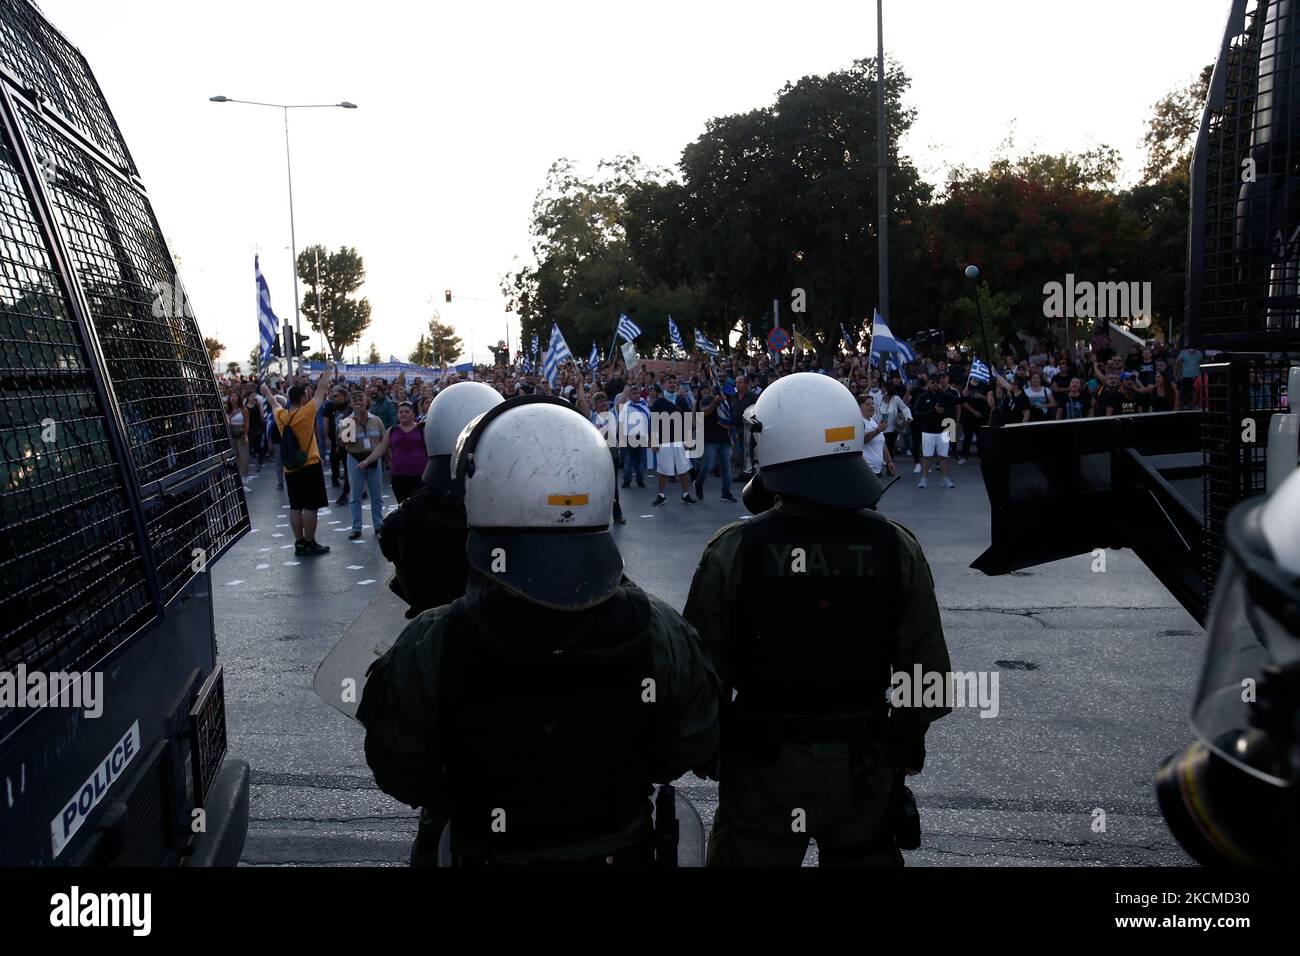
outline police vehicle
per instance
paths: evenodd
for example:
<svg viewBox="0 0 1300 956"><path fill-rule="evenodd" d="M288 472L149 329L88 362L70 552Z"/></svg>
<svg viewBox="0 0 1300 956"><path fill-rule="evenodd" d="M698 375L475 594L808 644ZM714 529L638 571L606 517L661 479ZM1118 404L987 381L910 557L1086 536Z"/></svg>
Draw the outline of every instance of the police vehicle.
<svg viewBox="0 0 1300 956"><path fill-rule="evenodd" d="M222 676L214 635L210 566L248 529L248 515L230 436L204 343L131 155L86 59L27 0L0 0L0 436L4 465L0 504L0 866L235 864L241 851L248 820L248 764L228 759Z"/></svg>

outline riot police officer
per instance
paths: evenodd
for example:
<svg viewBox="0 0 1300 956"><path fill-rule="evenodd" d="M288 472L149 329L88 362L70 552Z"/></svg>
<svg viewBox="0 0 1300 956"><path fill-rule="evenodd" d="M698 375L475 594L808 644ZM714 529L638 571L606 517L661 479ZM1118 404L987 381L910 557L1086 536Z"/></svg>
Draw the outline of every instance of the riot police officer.
<svg viewBox="0 0 1300 956"><path fill-rule="evenodd" d="M723 684L736 694L725 706L719 768L720 798L709 847L709 865L800 865L811 837L817 840L821 864L902 865L896 833L910 805L916 841L920 834L902 777L923 769L925 731L948 707L888 706L893 672L949 674L950 666L929 568L917 540L904 527L871 511L883 490L863 459L863 419L852 393L832 377L796 372L771 384L744 415L756 434L759 472L745 489L744 501L757 517L723 527L707 545L693 581L684 614L708 644Z"/></svg>
<svg viewBox="0 0 1300 956"><path fill-rule="evenodd" d="M482 415L459 437L450 473L464 483L470 575L466 594L449 605L421 613L372 668L357 715L366 728L366 756L379 787L399 800L450 817L451 852L463 863L648 863L654 854L649 798L653 782L667 782L710 759L717 747L718 681L702 640L674 610L628 581L610 529L614 478L607 446L582 415L561 400L533 395L509 400Z"/></svg>
<svg viewBox="0 0 1300 956"><path fill-rule="evenodd" d="M406 616L411 619L423 610L447 604L463 594L468 572L464 547L467 534L462 487L450 474L449 463L455 440L468 421L504 401L500 395L485 383L459 382L445 388L433 399L424 426L424 437L429 460L423 476L424 485L385 518L379 530L380 550L396 569L389 587L410 606Z"/></svg>

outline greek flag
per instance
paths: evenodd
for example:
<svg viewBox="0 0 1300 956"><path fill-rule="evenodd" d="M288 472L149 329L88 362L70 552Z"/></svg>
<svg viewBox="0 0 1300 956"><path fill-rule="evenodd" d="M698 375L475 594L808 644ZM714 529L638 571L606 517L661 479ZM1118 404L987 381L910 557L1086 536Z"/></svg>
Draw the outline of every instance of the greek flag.
<svg viewBox="0 0 1300 956"><path fill-rule="evenodd" d="M539 338L537 334L533 334L531 338L531 347L532 355L536 358L539 348Z"/></svg>
<svg viewBox="0 0 1300 956"><path fill-rule="evenodd" d="M616 338L620 336L629 342L633 341L637 337L641 334L641 329L625 314L621 314L616 331Z"/></svg>
<svg viewBox="0 0 1300 956"><path fill-rule="evenodd" d="M902 351L902 344L894 336L887 323L883 320L878 311L875 311L873 321L871 347L872 352L889 353L898 353Z"/></svg>
<svg viewBox="0 0 1300 956"><path fill-rule="evenodd" d="M988 384L991 380L991 371L989 367L977 357L973 358L969 378L970 380Z"/></svg>
<svg viewBox="0 0 1300 956"><path fill-rule="evenodd" d="M747 322L746 325L746 348L748 348L749 343L753 341L752 325Z"/></svg>
<svg viewBox="0 0 1300 956"><path fill-rule="evenodd" d="M695 333L695 344L697 348L715 356L719 354L719 348L708 340L696 326Z"/></svg>
<svg viewBox="0 0 1300 956"><path fill-rule="evenodd" d="M679 331L670 314L668 317L668 328L670 333L670 337L674 346L685 351L685 347Z"/></svg>
<svg viewBox="0 0 1300 956"><path fill-rule="evenodd" d="M897 371L903 384L910 385L910 380L903 367L891 358L887 356L885 360L885 367L887 372Z"/></svg>
<svg viewBox="0 0 1300 956"><path fill-rule="evenodd" d="M571 353L559 329L557 324L553 324L553 330L542 368L543 374L553 389L555 387L558 370L561 362L572 359Z"/></svg>
<svg viewBox="0 0 1300 956"><path fill-rule="evenodd" d="M258 302L259 348L260 361L263 365L268 364L272 356L272 347L282 323L272 310L268 286L261 272L259 257L255 255L255 271Z"/></svg>
<svg viewBox="0 0 1300 956"><path fill-rule="evenodd" d="M732 425L731 401L729 396L724 395L717 407L716 412L718 425L727 426Z"/></svg>
<svg viewBox="0 0 1300 956"><path fill-rule="evenodd" d="M849 351L852 352L856 350L856 344L853 338L848 333L842 323L840 323L842 336Z"/></svg>
<svg viewBox="0 0 1300 956"><path fill-rule="evenodd" d="M588 365L590 369L594 370L599 363L599 355L597 347L594 341L592 347L588 360Z"/></svg>

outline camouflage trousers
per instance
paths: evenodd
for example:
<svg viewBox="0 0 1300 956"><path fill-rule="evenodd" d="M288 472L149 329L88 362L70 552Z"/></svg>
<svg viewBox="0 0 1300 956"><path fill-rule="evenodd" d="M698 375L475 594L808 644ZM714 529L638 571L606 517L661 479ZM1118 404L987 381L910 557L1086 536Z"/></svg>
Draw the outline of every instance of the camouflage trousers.
<svg viewBox="0 0 1300 956"><path fill-rule="evenodd" d="M889 808L893 773L882 744L867 747L865 778L856 790L847 743L810 743L782 742L776 761L762 762L747 754L729 752L724 742L721 762L720 798L709 842L708 866L800 866L811 839L816 840L822 865L903 866L902 854L887 836L890 820Z"/></svg>

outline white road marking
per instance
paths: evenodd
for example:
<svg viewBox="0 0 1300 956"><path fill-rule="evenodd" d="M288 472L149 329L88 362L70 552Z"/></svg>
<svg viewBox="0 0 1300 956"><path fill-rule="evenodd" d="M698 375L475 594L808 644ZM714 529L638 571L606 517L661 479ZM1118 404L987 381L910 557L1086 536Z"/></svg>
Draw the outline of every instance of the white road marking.
<svg viewBox="0 0 1300 956"><path fill-rule="evenodd" d="M256 570L264 570L270 568L269 564L264 563L256 565Z"/></svg>
<svg viewBox="0 0 1300 956"><path fill-rule="evenodd" d="M287 561L283 563L286 566L299 566L301 562L293 561Z"/></svg>
<svg viewBox="0 0 1300 956"><path fill-rule="evenodd" d="M245 582L241 579L236 579L226 582L226 586L236 586Z"/></svg>
<svg viewBox="0 0 1300 956"><path fill-rule="evenodd" d="M357 581L358 585L367 585L376 583L376 579L365 579L367 580Z"/></svg>

